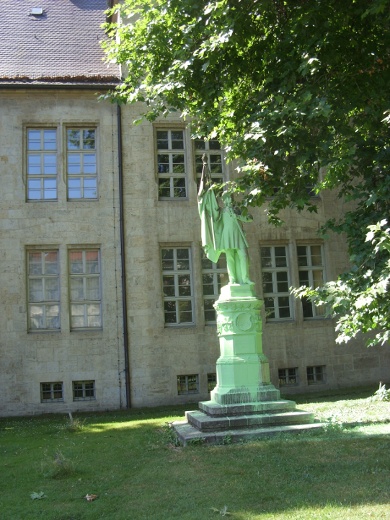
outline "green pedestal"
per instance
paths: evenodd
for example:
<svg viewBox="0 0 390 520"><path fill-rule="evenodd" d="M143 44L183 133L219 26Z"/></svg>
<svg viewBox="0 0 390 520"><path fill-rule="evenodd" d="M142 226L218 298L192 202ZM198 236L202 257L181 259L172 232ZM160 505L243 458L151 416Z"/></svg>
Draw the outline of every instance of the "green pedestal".
<svg viewBox="0 0 390 520"><path fill-rule="evenodd" d="M217 386L211 393L211 401L221 405L231 405L276 400L280 397L279 391L271 384L268 360L262 350L262 323L260 313L262 302L255 297L253 285L228 285L222 288L220 297L215 304L217 315L217 329L219 338L221 355L217 361L216 369L217 375Z"/></svg>
<svg viewBox="0 0 390 520"><path fill-rule="evenodd" d="M186 412L186 421L172 422L172 427L183 445L200 440L212 444L224 443L227 438L231 443L285 432L296 433L323 427L321 423L314 423L314 417L312 413L296 410L296 402L281 399L279 390L270 383L269 363L262 350L262 325L260 311L262 302L255 297L253 285L238 285L232 284L222 288L220 297L215 304L217 312L217 325L221 354L216 364L217 384L211 395L211 400L199 402L199 410Z"/></svg>

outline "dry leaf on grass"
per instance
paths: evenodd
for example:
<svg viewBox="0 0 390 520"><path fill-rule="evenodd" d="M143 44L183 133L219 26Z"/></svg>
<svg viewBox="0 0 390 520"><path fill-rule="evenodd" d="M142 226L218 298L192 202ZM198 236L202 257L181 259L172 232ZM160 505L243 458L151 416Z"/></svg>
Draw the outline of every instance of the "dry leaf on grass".
<svg viewBox="0 0 390 520"><path fill-rule="evenodd" d="M87 494L84 498L89 502L91 502L97 499L98 497L98 495L92 494Z"/></svg>

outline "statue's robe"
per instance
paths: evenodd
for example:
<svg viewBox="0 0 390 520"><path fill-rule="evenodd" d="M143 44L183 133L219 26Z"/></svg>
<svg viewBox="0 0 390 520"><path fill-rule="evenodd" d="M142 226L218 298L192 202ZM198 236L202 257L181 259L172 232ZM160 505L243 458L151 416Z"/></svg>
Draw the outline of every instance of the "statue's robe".
<svg viewBox="0 0 390 520"><path fill-rule="evenodd" d="M206 255L209 260L215 263L217 262L221 253L221 249L219 247L219 238L221 234L220 227L220 211L213 188L209 188L198 195L198 209L201 221L201 238L203 247Z"/></svg>

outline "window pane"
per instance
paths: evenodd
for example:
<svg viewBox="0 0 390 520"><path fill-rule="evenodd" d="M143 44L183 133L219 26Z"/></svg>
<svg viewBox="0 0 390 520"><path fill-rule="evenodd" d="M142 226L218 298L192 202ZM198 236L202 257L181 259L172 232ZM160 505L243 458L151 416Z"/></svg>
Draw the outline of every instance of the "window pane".
<svg viewBox="0 0 390 520"><path fill-rule="evenodd" d="M95 149L95 130L93 129L87 129L83 130L83 149Z"/></svg>
<svg viewBox="0 0 390 520"><path fill-rule="evenodd" d="M46 174L51 174L55 175L56 173L56 155L54 154L46 154L43 156L44 172Z"/></svg>
<svg viewBox="0 0 390 520"><path fill-rule="evenodd" d="M59 287L58 278L56 277L54 278L50 278L46 279L45 288L45 301L58 301L59 299Z"/></svg>
<svg viewBox="0 0 390 520"><path fill-rule="evenodd" d="M157 131L157 148L160 149L168 149L169 147L168 135L168 131Z"/></svg>
<svg viewBox="0 0 390 520"><path fill-rule="evenodd" d="M37 253L30 252L29 255L29 274L41 274L43 273L42 266L42 256L40 252L35 252Z"/></svg>
<svg viewBox="0 0 390 520"><path fill-rule="evenodd" d="M298 264L300 266L307 266L308 264L307 259L306 246L297 246Z"/></svg>
<svg viewBox="0 0 390 520"><path fill-rule="evenodd" d="M30 279L29 284L29 301L32 302L40 302L44 300L43 295L43 280L41 279Z"/></svg>
<svg viewBox="0 0 390 520"><path fill-rule="evenodd" d="M67 133L67 146L68 150L71 150L80 149L80 130L76 130L72 129L74 130L68 130Z"/></svg>
<svg viewBox="0 0 390 520"><path fill-rule="evenodd" d="M99 273L99 255L98 251L87 251L85 252L86 262L86 273L89 274L94 274Z"/></svg>
<svg viewBox="0 0 390 520"><path fill-rule="evenodd" d="M91 300L100 300L100 290L99 279L98 277L95 277L91 278L87 278L86 299Z"/></svg>
<svg viewBox="0 0 390 520"><path fill-rule="evenodd" d="M56 130L52 129L54 130L44 130L43 135L44 144L43 149L46 150L56 150L57 147L56 142Z"/></svg>
<svg viewBox="0 0 390 520"><path fill-rule="evenodd" d="M164 296L175 296L175 289L174 276L163 276L163 292Z"/></svg>
<svg viewBox="0 0 390 520"><path fill-rule="evenodd" d="M173 249L163 249L161 250L162 258L162 266L163 270L173 270L174 268L174 264L173 253L174 253Z"/></svg>
<svg viewBox="0 0 390 520"><path fill-rule="evenodd" d="M269 247L261 247L261 263L263 268L270 267L272 267L271 251Z"/></svg>
<svg viewBox="0 0 390 520"><path fill-rule="evenodd" d="M317 245L313 245L312 247L311 245L311 265L314 266L322 266L322 261L321 246Z"/></svg>
<svg viewBox="0 0 390 520"><path fill-rule="evenodd" d="M285 267L287 266L286 253L285 247L275 247L275 266L278 267Z"/></svg>
<svg viewBox="0 0 390 520"><path fill-rule="evenodd" d="M80 154L69 154L68 157L68 174L72 175L77 174L78 176L81 172L81 158Z"/></svg>
<svg viewBox="0 0 390 520"><path fill-rule="evenodd" d="M40 150L41 148L41 132L38 130L28 130L27 134L28 146L28 150Z"/></svg>
<svg viewBox="0 0 390 520"><path fill-rule="evenodd" d="M84 173L87 174L96 174L96 155L94 154L85 154L84 157Z"/></svg>
<svg viewBox="0 0 390 520"><path fill-rule="evenodd" d="M173 185L174 189L173 191L174 197L186 197L186 190L185 179L173 179Z"/></svg>
<svg viewBox="0 0 390 520"><path fill-rule="evenodd" d="M83 271L83 258L82 251L73 251L69 253L70 265L70 271L72 274L75 273L82 273Z"/></svg>
<svg viewBox="0 0 390 520"><path fill-rule="evenodd" d="M75 301L80 301L85 299L84 294L84 288L83 279L84 278L72 277L70 281L71 300Z"/></svg>

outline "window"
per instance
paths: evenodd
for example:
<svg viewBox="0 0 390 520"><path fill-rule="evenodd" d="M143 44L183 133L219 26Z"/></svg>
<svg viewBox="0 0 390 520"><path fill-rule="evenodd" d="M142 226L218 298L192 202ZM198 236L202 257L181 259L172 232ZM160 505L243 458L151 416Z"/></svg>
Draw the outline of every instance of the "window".
<svg viewBox="0 0 390 520"><path fill-rule="evenodd" d="M217 383L216 377L216 373L208 373L207 376L207 378L208 392L211 392L215 387Z"/></svg>
<svg viewBox="0 0 390 520"><path fill-rule="evenodd" d="M289 293L290 284L288 259L286 246L265 246L261 248L261 259L264 302L267 320L292 319L291 300Z"/></svg>
<svg viewBox="0 0 390 520"><path fill-rule="evenodd" d="M279 384L280 387L285 386L293 386L298 384L298 369L296 368L284 368L278 370Z"/></svg>
<svg viewBox="0 0 390 520"><path fill-rule="evenodd" d="M41 384L41 402L63 401L63 382L45 382Z"/></svg>
<svg viewBox="0 0 390 520"><path fill-rule="evenodd" d="M102 326L101 305L100 271L100 257L99 250L95 249L85 250L69 250L69 257L70 285L70 309L71 329L90 328L99 328Z"/></svg>
<svg viewBox="0 0 390 520"><path fill-rule="evenodd" d="M177 376L177 387L178 395L195 394L199 393L199 379L197 373L192 375L181 375Z"/></svg>
<svg viewBox="0 0 390 520"><path fill-rule="evenodd" d="M97 199L97 163L96 140L96 129L92 128L78 128L74 129L67 129L67 177L68 199Z"/></svg>
<svg viewBox="0 0 390 520"><path fill-rule="evenodd" d="M325 367L323 366L314 366L310 367L307 367L307 379L308 385L311 385L325 383Z"/></svg>
<svg viewBox="0 0 390 520"><path fill-rule="evenodd" d="M95 381L73 381L73 401L90 400L95 400Z"/></svg>
<svg viewBox="0 0 390 520"><path fill-rule="evenodd" d="M58 251L34 251L27 252L28 286L28 330L56 330L60 329L60 299L59 276L59 266Z"/></svg>
<svg viewBox="0 0 390 520"><path fill-rule="evenodd" d="M162 266L162 273L165 325L174 325L193 324L193 303L191 267L191 257L189 248L164 248L161 250Z"/></svg>
<svg viewBox="0 0 390 520"><path fill-rule="evenodd" d="M57 200L57 130L53 128L40 129L34 128L27 128L27 201L46 200Z"/></svg>
<svg viewBox="0 0 390 520"><path fill-rule="evenodd" d="M309 286L313 288L316 288L322 285L324 280L324 273L322 249L322 245L299 245L297 248L298 266L299 274L299 285ZM321 317L325 315L325 306L316 306L308 299L302 299L303 312L304 318Z"/></svg>
<svg viewBox="0 0 390 520"><path fill-rule="evenodd" d="M206 256L202 248L202 276L203 292L204 314L205 323L212 324L216 322L216 312L213 306L219 296L221 287L227 284L228 280L226 263L226 259L225 255L221 255L217 264L210 261Z"/></svg>
<svg viewBox="0 0 390 520"><path fill-rule="evenodd" d="M157 148L157 167L158 179L159 199L173 199L187 197L185 153L184 136L184 130L175 130L156 130Z"/></svg>
<svg viewBox="0 0 390 520"><path fill-rule="evenodd" d="M194 139L195 161L195 168L197 180L199 183L203 167L203 155L205 155L212 181L216 183L222 183L224 180L224 166L223 155L219 141L213 140L206 141L202 139Z"/></svg>

